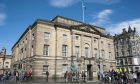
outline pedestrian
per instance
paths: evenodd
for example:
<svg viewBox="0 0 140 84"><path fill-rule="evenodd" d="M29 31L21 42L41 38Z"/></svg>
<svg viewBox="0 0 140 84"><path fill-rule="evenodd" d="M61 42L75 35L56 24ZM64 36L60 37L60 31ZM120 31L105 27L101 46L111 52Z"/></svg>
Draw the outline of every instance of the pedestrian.
<svg viewBox="0 0 140 84"><path fill-rule="evenodd" d="M65 82L68 82L68 71L66 71L64 75Z"/></svg>
<svg viewBox="0 0 140 84"><path fill-rule="evenodd" d="M28 78L32 79L32 70L31 68L28 72Z"/></svg>
<svg viewBox="0 0 140 84"><path fill-rule="evenodd" d="M128 75L129 80L129 84L133 84L133 72L131 70L130 73Z"/></svg>
<svg viewBox="0 0 140 84"><path fill-rule="evenodd" d="M15 82L16 80L16 70L15 68L13 72L14 78Z"/></svg>
<svg viewBox="0 0 140 84"><path fill-rule="evenodd" d="M20 72L16 71L16 82L19 81L19 73Z"/></svg>
<svg viewBox="0 0 140 84"><path fill-rule="evenodd" d="M48 81L49 73L50 72L46 71L46 81Z"/></svg>
<svg viewBox="0 0 140 84"><path fill-rule="evenodd" d="M23 81L26 81L27 79L27 71L24 71L23 76Z"/></svg>
<svg viewBox="0 0 140 84"><path fill-rule="evenodd" d="M98 79L99 81L100 79L100 72L97 73Z"/></svg>
<svg viewBox="0 0 140 84"><path fill-rule="evenodd" d="M135 84L137 81L137 75L135 71L133 74L133 80Z"/></svg>

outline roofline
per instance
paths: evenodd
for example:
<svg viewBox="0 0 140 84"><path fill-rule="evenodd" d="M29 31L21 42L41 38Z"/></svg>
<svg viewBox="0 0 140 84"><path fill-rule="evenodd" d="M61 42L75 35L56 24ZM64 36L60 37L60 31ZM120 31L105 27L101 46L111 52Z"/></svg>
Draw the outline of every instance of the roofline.
<svg viewBox="0 0 140 84"><path fill-rule="evenodd" d="M12 50L16 45L22 38L29 30L34 28L37 24L38 23L48 22L51 23L50 21L41 19L37 19L32 25L29 25L22 35L20 37L17 42L13 45Z"/></svg>
<svg viewBox="0 0 140 84"><path fill-rule="evenodd" d="M59 17L62 18L69 20L70 20L81 23L81 24L90 25L101 29L105 30L105 28L100 27L90 24L76 20L69 18L61 16L57 15L59 16L54 17L51 21L52 22L57 18Z"/></svg>
<svg viewBox="0 0 140 84"><path fill-rule="evenodd" d="M30 25L28 28L27 26L27 28L24 32L20 37L17 42L13 45L12 50L21 39L28 31L31 27Z"/></svg>

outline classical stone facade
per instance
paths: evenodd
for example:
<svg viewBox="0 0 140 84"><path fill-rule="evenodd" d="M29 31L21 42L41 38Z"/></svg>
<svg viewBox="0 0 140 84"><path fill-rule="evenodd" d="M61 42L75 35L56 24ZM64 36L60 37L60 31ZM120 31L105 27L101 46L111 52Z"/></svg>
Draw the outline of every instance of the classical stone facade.
<svg viewBox="0 0 140 84"><path fill-rule="evenodd" d="M5 72L3 71L10 70L11 66L11 55L6 55L6 49L4 47L0 53L0 74L3 74Z"/></svg>
<svg viewBox="0 0 140 84"><path fill-rule="evenodd" d="M83 70L86 73L88 78L97 77L97 72L100 71L108 71L116 67L114 50L114 45L112 37L108 35L105 35L105 29L95 26L84 23L74 20L60 16L56 16L53 20L49 21L45 20L36 20L34 24L28 27L27 29L22 35L12 48L12 55L13 57L12 62L13 68L15 68L20 71L28 70L28 69L32 68L33 72L33 76L40 77L46 76L45 75L45 71L49 71L50 74L49 77L63 77L65 72L68 71L79 72L80 74Z"/></svg>
<svg viewBox="0 0 140 84"><path fill-rule="evenodd" d="M114 37L115 51L116 55L117 65L118 68L122 68L122 70L126 69L128 71L135 71L140 69L140 38L138 32L137 32L135 27L133 31L132 29L129 25L128 31L125 30L127 29L123 29L123 30L122 34L116 35Z"/></svg>

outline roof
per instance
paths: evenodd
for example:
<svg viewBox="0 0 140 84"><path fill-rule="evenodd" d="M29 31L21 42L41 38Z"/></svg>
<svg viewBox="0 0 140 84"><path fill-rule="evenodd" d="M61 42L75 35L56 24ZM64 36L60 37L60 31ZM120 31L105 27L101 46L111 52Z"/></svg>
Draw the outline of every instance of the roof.
<svg viewBox="0 0 140 84"><path fill-rule="evenodd" d="M69 18L61 16L57 16L55 17L50 21L52 22L56 20L57 18L61 18L69 20L83 24L88 25L90 25L101 29L105 30L105 28L100 27L90 24L86 23L76 20Z"/></svg>

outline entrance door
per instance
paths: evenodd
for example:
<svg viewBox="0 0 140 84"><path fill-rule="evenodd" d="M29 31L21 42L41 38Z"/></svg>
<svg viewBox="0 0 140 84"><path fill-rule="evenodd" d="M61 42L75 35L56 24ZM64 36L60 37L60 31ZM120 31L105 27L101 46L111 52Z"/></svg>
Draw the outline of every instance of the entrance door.
<svg viewBox="0 0 140 84"><path fill-rule="evenodd" d="M87 79L89 80L93 80L93 66L90 64L88 64L87 67Z"/></svg>

